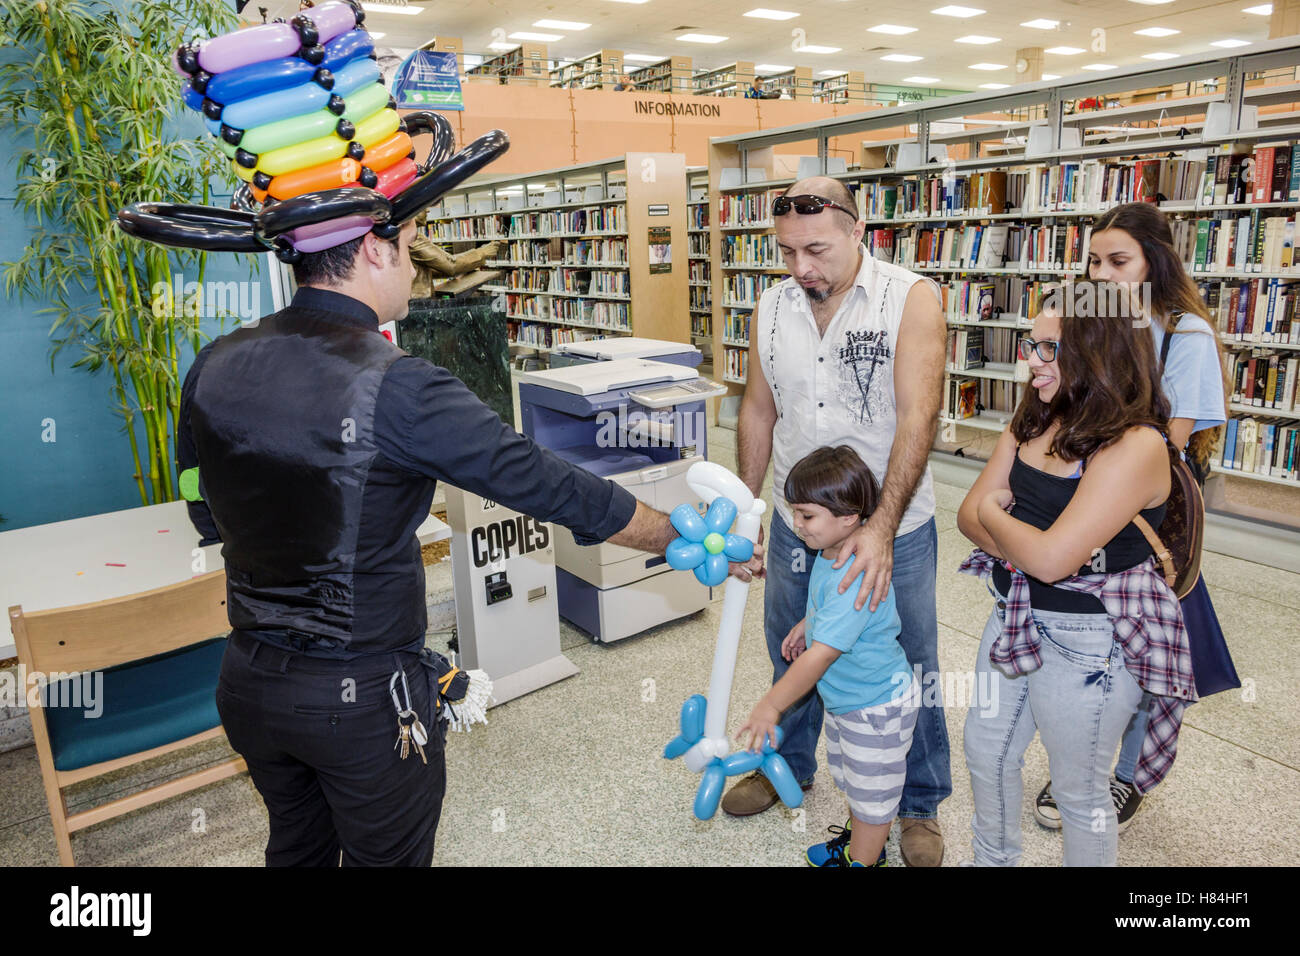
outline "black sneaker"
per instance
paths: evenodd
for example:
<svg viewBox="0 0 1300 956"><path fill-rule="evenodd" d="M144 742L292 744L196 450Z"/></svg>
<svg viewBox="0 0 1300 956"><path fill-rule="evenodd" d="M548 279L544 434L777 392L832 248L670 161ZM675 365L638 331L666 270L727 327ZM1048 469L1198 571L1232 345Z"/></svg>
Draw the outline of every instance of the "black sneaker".
<svg viewBox="0 0 1300 956"><path fill-rule="evenodd" d="M1110 791L1118 822L1117 832L1122 833L1131 823L1143 799L1132 784L1121 780L1112 775L1110 779ZM1061 829L1061 817L1055 801L1050 793L1050 779L1035 800L1034 816L1037 822L1045 827L1052 829Z"/></svg>
<svg viewBox="0 0 1300 956"><path fill-rule="evenodd" d="M1060 830L1062 826L1059 810L1051 793L1049 780L1042 789L1035 800L1034 815L1037 822L1046 828Z"/></svg>
<svg viewBox="0 0 1300 956"><path fill-rule="evenodd" d="M1123 781L1112 774L1110 781L1110 791L1118 819L1118 832L1122 833L1131 823L1142 801L1143 797L1131 783Z"/></svg>

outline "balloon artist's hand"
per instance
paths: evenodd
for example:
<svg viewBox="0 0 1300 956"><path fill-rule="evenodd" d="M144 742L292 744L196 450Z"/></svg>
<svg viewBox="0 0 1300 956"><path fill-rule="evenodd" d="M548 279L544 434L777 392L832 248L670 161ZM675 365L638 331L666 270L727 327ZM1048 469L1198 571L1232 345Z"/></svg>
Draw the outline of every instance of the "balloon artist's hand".
<svg viewBox="0 0 1300 956"><path fill-rule="evenodd" d="M764 700L758 703L745 723L736 734L736 740L743 743L746 731L750 732L749 742L744 744L745 748L753 752L762 752L763 744L770 739L775 742L777 724L780 718L780 713Z"/></svg>
<svg viewBox="0 0 1300 956"><path fill-rule="evenodd" d="M762 543L764 536L763 528L760 524L758 539L754 546L753 555L749 561L744 563L734 562L729 562L730 574L745 582L749 582L754 578L763 578L765 574Z"/></svg>
<svg viewBox="0 0 1300 956"><path fill-rule="evenodd" d="M800 656L806 649L805 631L806 625L806 618L800 620L790 631L783 641L781 647L781 654L784 659L792 662Z"/></svg>
<svg viewBox="0 0 1300 956"><path fill-rule="evenodd" d="M841 581L838 588L839 593L844 594L861 574L862 579L854 606L856 610L861 610L870 596L870 611L874 612L888 592L892 573L893 553L893 534L890 529L869 519L841 545L838 556L832 567L837 570L846 564L851 554L853 560L848 572Z"/></svg>

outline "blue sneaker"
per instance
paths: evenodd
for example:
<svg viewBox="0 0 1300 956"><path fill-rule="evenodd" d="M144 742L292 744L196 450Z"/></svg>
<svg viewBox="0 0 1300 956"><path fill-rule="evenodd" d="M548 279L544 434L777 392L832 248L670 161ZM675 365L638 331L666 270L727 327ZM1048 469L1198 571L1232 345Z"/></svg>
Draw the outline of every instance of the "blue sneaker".
<svg viewBox="0 0 1300 956"><path fill-rule="evenodd" d="M868 864L852 860L848 854L848 848L851 837L851 817L845 827L831 826L827 829L832 835L831 839L823 843L814 845L806 851L805 858L810 866L819 867L864 867ZM887 866L885 850L883 846L878 859L874 866Z"/></svg>

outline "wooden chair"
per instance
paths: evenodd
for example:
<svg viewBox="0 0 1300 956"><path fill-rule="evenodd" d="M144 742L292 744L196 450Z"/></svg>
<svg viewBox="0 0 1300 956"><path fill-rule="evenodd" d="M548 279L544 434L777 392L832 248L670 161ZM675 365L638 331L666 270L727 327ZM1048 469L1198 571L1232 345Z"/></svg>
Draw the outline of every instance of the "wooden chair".
<svg viewBox="0 0 1300 956"><path fill-rule="evenodd" d="M180 583L116 599L25 614L19 605L8 609L19 658L29 674L51 675L30 714L43 781L62 865L75 866L70 837L71 833L247 770L241 757L79 812L68 814L63 792L68 786L224 735L215 711L215 690L224 637L227 631L225 571L217 570ZM98 718L71 713L76 708L45 708L57 678L102 671L102 714ZM63 704L71 684L59 684Z"/></svg>

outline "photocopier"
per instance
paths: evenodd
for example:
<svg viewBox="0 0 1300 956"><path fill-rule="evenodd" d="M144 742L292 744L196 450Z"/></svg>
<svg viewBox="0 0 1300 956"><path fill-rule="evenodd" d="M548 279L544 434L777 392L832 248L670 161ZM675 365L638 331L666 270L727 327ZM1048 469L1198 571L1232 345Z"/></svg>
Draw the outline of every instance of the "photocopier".
<svg viewBox="0 0 1300 956"><path fill-rule="evenodd" d="M703 356L695 347L678 342L622 337L568 344L552 356L552 369L523 373L518 380L522 432L569 461L621 485L646 504L666 513L685 501L704 507L686 483L685 473L694 462L707 459L706 399L726 392L725 386L701 378L696 370ZM690 572L673 571L662 556L608 543L585 547L577 544L568 530L555 526L559 614L600 642L613 642L703 609L710 599L710 589L703 588Z"/></svg>

